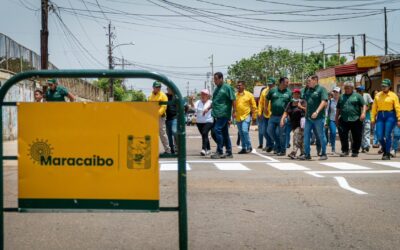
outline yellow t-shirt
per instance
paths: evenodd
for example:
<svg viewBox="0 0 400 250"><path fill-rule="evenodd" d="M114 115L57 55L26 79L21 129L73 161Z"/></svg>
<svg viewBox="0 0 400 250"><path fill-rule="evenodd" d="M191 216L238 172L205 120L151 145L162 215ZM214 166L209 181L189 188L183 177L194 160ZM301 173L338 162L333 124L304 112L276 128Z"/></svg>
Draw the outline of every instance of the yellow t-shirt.
<svg viewBox="0 0 400 250"><path fill-rule="evenodd" d="M148 96L148 101L159 102L166 102L168 101L168 97L161 91L156 94L153 93L153 91L149 97ZM165 117L166 113L167 105L160 105L159 111L159 115L163 117L164 115Z"/></svg>
<svg viewBox="0 0 400 250"><path fill-rule="evenodd" d="M269 91L269 87L265 87L267 88L264 88L260 95L259 99L258 108L258 116L264 115L265 118L269 118L271 115L271 105L268 106L268 112L267 116L264 112L263 113L265 105L266 97Z"/></svg>
<svg viewBox="0 0 400 250"><path fill-rule="evenodd" d="M246 119L250 113L251 111L252 113L253 119L255 119L257 115L257 108L255 100L253 95L249 92L245 90L243 93L236 93L236 121L240 122Z"/></svg>
<svg viewBox="0 0 400 250"><path fill-rule="evenodd" d="M386 94L385 93L381 91L375 96L371 111L371 120L373 123L376 119L377 113L380 111L395 111L396 113L397 120L399 120L400 122L400 106L398 97L394 92L390 91Z"/></svg>

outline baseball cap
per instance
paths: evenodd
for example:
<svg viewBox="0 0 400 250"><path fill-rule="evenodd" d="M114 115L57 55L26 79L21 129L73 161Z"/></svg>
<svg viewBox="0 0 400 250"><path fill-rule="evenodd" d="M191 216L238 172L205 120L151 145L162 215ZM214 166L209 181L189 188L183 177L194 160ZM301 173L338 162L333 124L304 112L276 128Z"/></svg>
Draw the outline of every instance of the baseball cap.
<svg viewBox="0 0 400 250"><path fill-rule="evenodd" d="M153 84L153 88L154 87L156 88L161 87L161 83L157 81L156 80Z"/></svg>
<svg viewBox="0 0 400 250"><path fill-rule="evenodd" d="M333 91L340 93L341 89L340 87L335 87L334 86Z"/></svg>
<svg viewBox="0 0 400 250"><path fill-rule="evenodd" d="M57 80L55 79L48 79L47 82L49 84L53 84L57 83Z"/></svg>
<svg viewBox="0 0 400 250"><path fill-rule="evenodd" d="M390 87L391 85L391 80L387 79L384 79L382 82L382 86Z"/></svg>
<svg viewBox="0 0 400 250"><path fill-rule="evenodd" d="M293 93L301 93L300 89L296 88L293 90Z"/></svg>
<svg viewBox="0 0 400 250"><path fill-rule="evenodd" d="M270 85L272 85L276 83L276 82L275 78L271 77L270 76L267 80L267 84Z"/></svg>
<svg viewBox="0 0 400 250"><path fill-rule="evenodd" d="M365 89L365 86L361 85L360 85L355 88L362 91L366 90Z"/></svg>
<svg viewBox="0 0 400 250"><path fill-rule="evenodd" d="M200 91L202 92L201 93L205 94L210 95L209 90L208 89L204 89Z"/></svg>
<svg viewBox="0 0 400 250"><path fill-rule="evenodd" d="M293 103L294 102L297 102L301 100L297 98L292 98Z"/></svg>

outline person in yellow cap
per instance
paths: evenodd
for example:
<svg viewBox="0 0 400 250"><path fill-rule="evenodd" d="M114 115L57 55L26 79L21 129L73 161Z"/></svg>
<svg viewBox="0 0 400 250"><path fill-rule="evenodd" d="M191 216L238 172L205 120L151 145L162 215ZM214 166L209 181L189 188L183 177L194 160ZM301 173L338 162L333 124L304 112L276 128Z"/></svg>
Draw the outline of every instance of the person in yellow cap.
<svg viewBox="0 0 400 250"><path fill-rule="evenodd" d="M376 132L378 140L380 143L382 148L383 154L382 160L390 160L390 152L392 141L392 132L396 124L400 127L400 106L398 96L394 92L390 91L391 83L390 79L383 79L381 87L382 91L377 94L374 99L371 112L371 123L372 125L376 124Z"/></svg>
<svg viewBox="0 0 400 250"><path fill-rule="evenodd" d="M171 148L170 148L166 132L166 113L167 105L160 105L159 112L158 110L159 116L159 136L165 151L164 154L165 155L171 154ZM159 102L167 102L168 98L166 94L161 91L161 83L157 81L153 83L153 90L150 96L149 95L148 101Z"/></svg>
<svg viewBox="0 0 400 250"><path fill-rule="evenodd" d="M246 154L252 152L251 139L250 141L249 131L250 125L252 120L255 121L257 116L257 108L255 100L253 95L249 92L245 90L245 81L238 81L237 85L236 102L236 120L238 129L242 144L242 148L239 154Z"/></svg>

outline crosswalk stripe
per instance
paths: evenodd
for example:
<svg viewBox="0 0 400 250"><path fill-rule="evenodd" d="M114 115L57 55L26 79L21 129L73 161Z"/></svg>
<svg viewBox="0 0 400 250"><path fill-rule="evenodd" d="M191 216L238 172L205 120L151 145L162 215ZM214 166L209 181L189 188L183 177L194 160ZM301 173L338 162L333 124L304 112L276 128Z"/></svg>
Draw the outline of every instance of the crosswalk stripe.
<svg viewBox="0 0 400 250"><path fill-rule="evenodd" d="M379 164L392 167L396 168L400 168L400 162L390 162L392 161L388 162L390 161L384 162L385 161L382 161L378 162L374 162L372 163Z"/></svg>
<svg viewBox="0 0 400 250"><path fill-rule="evenodd" d="M370 168L363 166L358 165L344 162L329 162L325 163L319 162L321 164L338 169L345 170L365 170L370 169Z"/></svg>
<svg viewBox="0 0 400 250"><path fill-rule="evenodd" d="M285 171L302 170L310 170L309 168L299 165L295 163L266 163L269 165L277 169Z"/></svg>
<svg viewBox="0 0 400 250"><path fill-rule="evenodd" d="M177 171L178 169L178 164L176 163L163 163L161 164L160 165L160 171ZM191 170L191 168L189 164L186 164L186 170L189 171Z"/></svg>
<svg viewBox="0 0 400 250"><path fill-rule="evenodd" d="M227 171L231 170L236 171L247 171L251 170L242 164L238 163L214 163L215 166L220 170Z"/></svg>

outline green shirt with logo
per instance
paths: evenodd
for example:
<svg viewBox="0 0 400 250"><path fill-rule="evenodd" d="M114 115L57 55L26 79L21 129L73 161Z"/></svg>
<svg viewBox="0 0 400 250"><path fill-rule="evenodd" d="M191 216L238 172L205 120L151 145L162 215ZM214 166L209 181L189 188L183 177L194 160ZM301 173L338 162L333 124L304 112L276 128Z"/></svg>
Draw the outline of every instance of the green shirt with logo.
<svg viewBox="0 0 400 250"><path fill-rule="evenodd" d="M57 85L55 90L53 91L49 88L46 93L46 100L49 102L63 102L65 101L65 97L68 96L69 92L68 91L65 87L58 85Z"/></svg>
<svg viewBox="0 0 400 250"><path fill-rule="evenodd" d="M303 99L307 102L306 117L308 119L312 119L311 117L313 113L317 110L322 101L327 101L328 99L328 94L325 88L319 85L317 85L313 88L304 88L302 91L302 99ZM323 110L320 110L316 119L321 119L325 117L325 113L323 108Z"/></svg>
<svg viewBox="0 0 400 250"><path fill-rule="evenodd" d="M365 104L364 98L359 94L357 93L353 93L349 95L345 94L342 94L338 100L337 109L340 109L340 119L346 122L351 122L359 120L360 117L362 112L363 107Z"/></svg>
<svg viewBox="0 0 400 250"><path fill-rule="evenodd" d="M215 118L226 118L230 119L232 114L232 108L233 102L236 98L235 93L233 89L230 85L224 83L220 86L217 86L215 90L214 91L212 101L212 116Z"/></svg>
<svg viewBox="0 0 400 250"><path fill-rule="evenodd" d="M288 104L291 100L292 96L292 92L288 89L281 90L277 87L275 87L269 91L266 97L267 101L270 101L271 109L271 114L274 116L282 116Z"/></svg>

